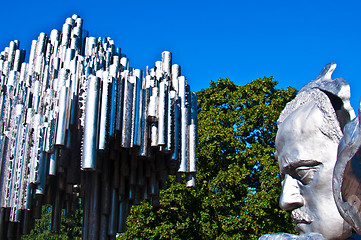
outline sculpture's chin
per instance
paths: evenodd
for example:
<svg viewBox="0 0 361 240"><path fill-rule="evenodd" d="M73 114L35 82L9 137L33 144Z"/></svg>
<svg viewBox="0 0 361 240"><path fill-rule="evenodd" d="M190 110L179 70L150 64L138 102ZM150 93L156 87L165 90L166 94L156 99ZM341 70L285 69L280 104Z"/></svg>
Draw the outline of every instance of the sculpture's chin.
<svg viewBox="0 0 361 240"><path fill-rule="evenodd" d="M310 224L302 223L298 223L295 228L296 228L296 231L300 233L298 234L304 234L309 232L311 232L306 229L310 227L308 227L309 225Z"/></svg>
<svg viewBox="0 0 361 240"><path fill-rule="evenodd" d="M325 239L334 240L342 240L346 239L351 236L352 232L351 233L351 229L342 231L337 231L335 232L331 230L333 229L329 229L329 231L320 231L320 229L314 229L315 227L316 226L311 224L313 223L298 223L295 228L297 232L301 235L306 234L317 233L322 235Z"/></svg>

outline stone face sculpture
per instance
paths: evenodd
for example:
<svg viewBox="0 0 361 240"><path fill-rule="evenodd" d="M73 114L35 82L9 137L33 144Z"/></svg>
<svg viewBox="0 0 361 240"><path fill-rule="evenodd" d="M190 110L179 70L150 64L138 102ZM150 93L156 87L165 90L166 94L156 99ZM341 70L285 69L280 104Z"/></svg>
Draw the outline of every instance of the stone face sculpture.
<svg viewBox="0 0 361 240"><path fill-rule="evenodd" d="M335 62L326 66L317 78L302 88L294 100L287 104L278 121L279 128L276 139L277 156L281 174L284 179L282 185L282 194L280 200L280 207L285 210L292 211L292 218L296 225L296 230L302 234L315 232L321 234L328 239L345 239L352 235L352 229L339 213L332 195L332 174L336 161L338 144L343 135L342 130L345 124L355 116L349 102L350 89L346 81L342 79L331 80L331 75L336 66Z"/></svg>

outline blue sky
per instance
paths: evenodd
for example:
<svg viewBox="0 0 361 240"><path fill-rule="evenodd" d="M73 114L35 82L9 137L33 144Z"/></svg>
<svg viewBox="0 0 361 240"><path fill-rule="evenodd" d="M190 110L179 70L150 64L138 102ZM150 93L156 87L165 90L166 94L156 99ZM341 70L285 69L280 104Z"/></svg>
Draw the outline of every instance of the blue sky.
<svg viewBox="0 0 361 240"><path fill-rule="evenodd" d="M351 102L354 108L358 106L361 95L361 78L359 73L361 69L361 0L325 1L321 0L287 1L275 0L241 1L202 1L189 0L177 1L136 1L132 0L122 1L78 1L74 0L52 1L15 1L3 0L0 4L2 21L0 23L0 49L3 50L11 40L20 40L20 47L26 50L29 55L31 40L37 38L40 32L50 33L52 29L61 29L65 19L75 13L84 19L84 28L94 37L111 37L127 56L132 67L144 69L146 65L152 66L156 60L160 60L162 51L167 50L173 52L173 63L181 64L182 74L186 76L193 92L208 87L210 80L216 80L221 77L228 78L238 84L243 85L259 77L272 76L279 82L278 87L292 86L299 89L309 81L315 78L327 63L336 61L338 65L332 77L344 77L351 85Z"/></svg>

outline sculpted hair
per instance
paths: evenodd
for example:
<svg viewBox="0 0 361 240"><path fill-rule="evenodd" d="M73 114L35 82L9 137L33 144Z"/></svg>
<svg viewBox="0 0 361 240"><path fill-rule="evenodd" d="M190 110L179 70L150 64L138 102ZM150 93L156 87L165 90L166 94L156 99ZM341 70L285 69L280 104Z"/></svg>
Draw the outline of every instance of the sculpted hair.
<svg viewBox="0 0 361 240"><path fill-rule="evenodd" d="M327 136L338 143L343 135L343 128L349 121L355 117L355 114L350 104L350 87L346 81L342 78L331 79L332 74L337 65L333 62L326 65L316 79L315 79L307 84L300 90L295 99L288 103L285 108L281 113L277 123L278 127L288 116L291 113L303 105L313 101L323 114L324 120L320 130Z"/></svg>
<svg viewBox="0 0 361 240"><path fill-rule="evenodd" d="M290 102L289 102L281 113L277 122L277 125L280 126L285 119L294 111L300 107L310 102L316 103L316 105L321 111L323 115L323 123L321 126L320 131L327 136L332 140L338 143L343 135L340 124L337 117L335 110L328 96L324 92L316 88L314 88L307 91L303 91L297 94L297 96Z"/></svg>

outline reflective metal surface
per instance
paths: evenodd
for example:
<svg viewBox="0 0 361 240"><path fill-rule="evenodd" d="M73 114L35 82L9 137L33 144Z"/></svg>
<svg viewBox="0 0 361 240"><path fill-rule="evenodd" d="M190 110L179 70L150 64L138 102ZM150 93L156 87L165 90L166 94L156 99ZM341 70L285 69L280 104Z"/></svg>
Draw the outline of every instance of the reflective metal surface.
<svg viewBox="0 0 361 240"><path fill-rule="evenodd" d="M159 205L159 189L163 188L168 175L177 173L177 169L187 177L187 187L195 187L197 128L197 102L195 93L191 93L185 77L180 75L180 65L172 64L172 53L162 52L162 60L155 63L155 67L142 71L131 67L130 62L110 38L100 38L88 37L88 32L82 28L84 20L75 15L67 19L61 31L53 30L49 35L42 33L32 43L28 63L25 63L25 50L21 49L18 41L13 41L0 54L0 154L0 239L18 237L17 233L28 233L32 226L34 218L40 217L42 204L52 204L52 212L51 229L59 230L61 209L65 207L66 212L72 211L72 202L81 200L83 207L83 239L114 239L117 232L124 231L126 218L132 204L138 204L145 198L155 205Z"/></svg>

